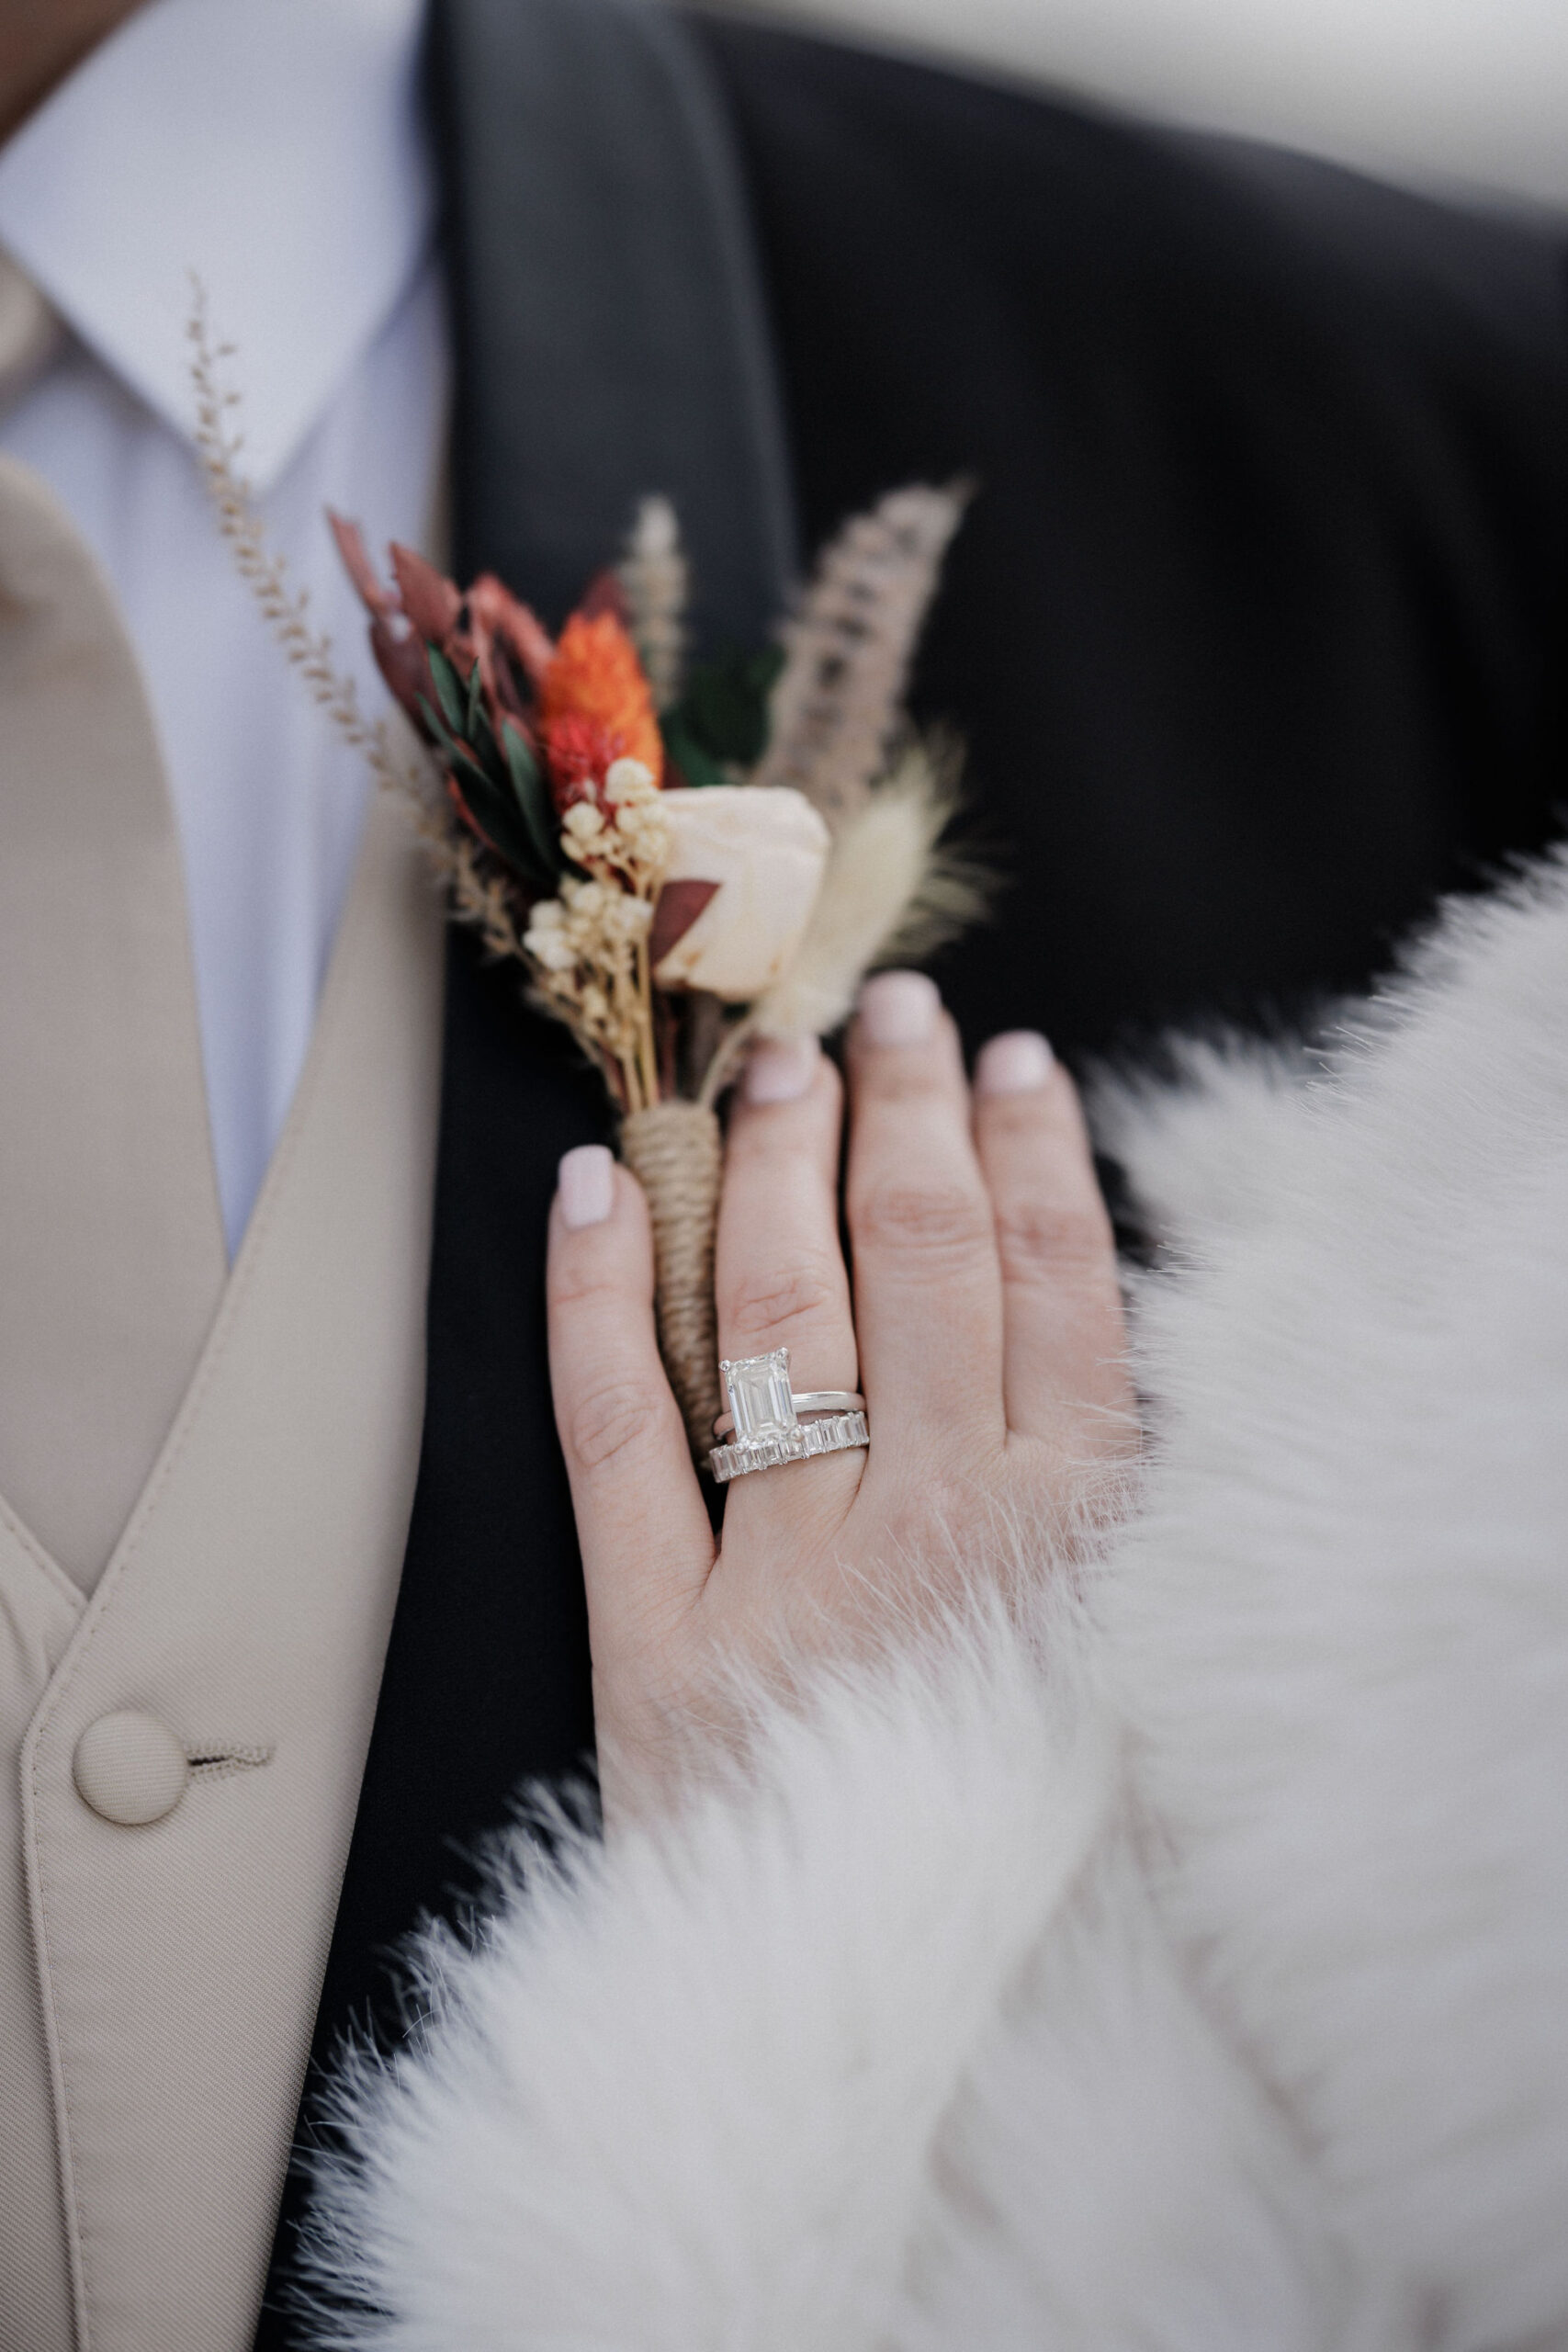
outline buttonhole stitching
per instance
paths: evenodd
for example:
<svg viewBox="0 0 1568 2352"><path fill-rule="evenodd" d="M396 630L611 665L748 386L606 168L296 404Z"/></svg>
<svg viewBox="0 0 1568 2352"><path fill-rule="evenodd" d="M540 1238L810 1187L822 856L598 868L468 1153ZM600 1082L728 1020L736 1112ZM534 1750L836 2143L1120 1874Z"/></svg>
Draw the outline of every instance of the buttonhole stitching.
<svg viewBox="0 0 1568 2352"><path fill-rule="evenodd" d="M242 1745L230 1742L203 1741L186 1743L186 1749L192 1781L210 1781L228 1778L269 1763L275 1751L271 1745Z"/></svg>

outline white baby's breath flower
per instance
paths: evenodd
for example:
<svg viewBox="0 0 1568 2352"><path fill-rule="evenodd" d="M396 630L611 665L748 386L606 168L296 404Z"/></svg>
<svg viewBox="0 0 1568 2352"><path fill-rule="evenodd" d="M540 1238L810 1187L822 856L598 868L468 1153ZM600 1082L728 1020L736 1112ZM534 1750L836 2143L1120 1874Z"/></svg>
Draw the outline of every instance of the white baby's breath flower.
<svg viewBox="0 0 1568 2352"><path fill-rule="evenodd" d="M656 797L657 789L652 774L646 764L633 758L622 757L612 763L606 772L604 787L606 798L614 805L634 802L639 798Z"/></svg>
<svg viewBox="0 0 1568 2352"><path fill-rule="evenodd" d="M524 945L526 951L548 970L559 972L571 968L577 960L576 950L560 932L553 931L541 933L531 928L524 935Z"/></svg>

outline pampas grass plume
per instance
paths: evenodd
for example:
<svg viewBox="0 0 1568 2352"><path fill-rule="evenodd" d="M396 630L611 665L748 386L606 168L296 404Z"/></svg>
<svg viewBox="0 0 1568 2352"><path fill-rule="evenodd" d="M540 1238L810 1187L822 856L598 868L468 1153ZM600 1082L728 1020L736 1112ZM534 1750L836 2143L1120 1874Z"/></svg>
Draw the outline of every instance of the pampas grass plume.
<svg viewBox="0 0 1568 2352"><path fill-rule="evenodd" d="M792 968L754 1008L753 1033L774 1038L830 1032L848 1016L863 977L877 964L923 956L970 922L985 908L986 884L980 873L939 845L956 804L950 763L919 742L908 745L887 777L847 820L838 835L810 924Z"/></svg>
<svg viewBox="0 0 1568 2352"><path fill-rule="evenodd" d="M938 581L943 558L971 492L963 481L942 488L916 483L887 494L869 513L854 517L825 551L799 609L782 632L787 659L772 696L772 741L752 782L802 790L837 834L856 819L882 774L901 723L901 706L913 650Z"/></svg>

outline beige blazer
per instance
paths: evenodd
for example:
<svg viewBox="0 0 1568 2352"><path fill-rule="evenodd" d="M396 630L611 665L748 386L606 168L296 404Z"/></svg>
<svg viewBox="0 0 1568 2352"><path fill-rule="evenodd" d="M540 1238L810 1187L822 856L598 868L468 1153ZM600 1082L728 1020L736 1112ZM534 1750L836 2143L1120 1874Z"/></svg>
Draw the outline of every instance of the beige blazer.
<svg viewBox="0 0 1568 2352"><path fill-rule="evenodd" d="M439 911L400 811L384 799L373 808L302 1082L239 1259L226 1270L207 1134L177 843L151 721L114 596L68 521L33 477L0 460L0 2344L12 2352L244 2352L253 2333L398 1584L418 1453L440 1022Z"/></svg>

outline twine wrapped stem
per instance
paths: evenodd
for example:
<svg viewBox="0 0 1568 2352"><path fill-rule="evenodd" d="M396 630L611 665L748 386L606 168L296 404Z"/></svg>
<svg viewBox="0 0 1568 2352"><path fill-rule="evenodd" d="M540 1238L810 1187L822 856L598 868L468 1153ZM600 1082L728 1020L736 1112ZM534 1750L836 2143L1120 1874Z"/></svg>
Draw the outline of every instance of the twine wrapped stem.
<svg viewBox="0 0 1568 2352"><path fill-rule="evenodd" d="M622 1126L622 1157L643 1187L649 1207L656 1254L656 1305L661 1354L686 1425L694 1457L705 1467L720 1404L714 1284L715 1242L722 1163L721 1134L716 1112L703 1103L670 1099L628 1114Z"/></svg>

